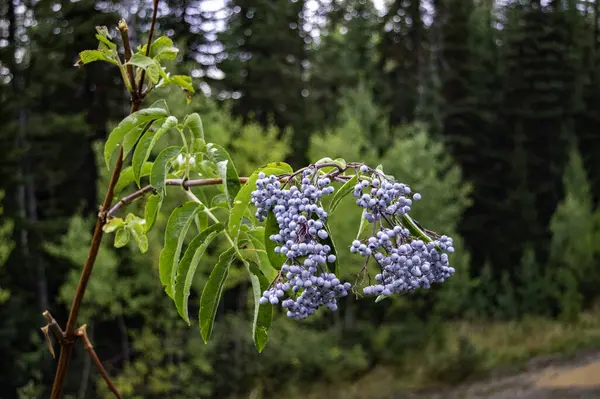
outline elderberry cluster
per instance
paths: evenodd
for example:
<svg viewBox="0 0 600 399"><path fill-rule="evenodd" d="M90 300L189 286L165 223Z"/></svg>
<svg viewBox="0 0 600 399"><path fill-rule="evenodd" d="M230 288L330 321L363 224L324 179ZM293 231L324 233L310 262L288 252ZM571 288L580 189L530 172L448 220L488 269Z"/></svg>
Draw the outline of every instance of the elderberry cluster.
<svg viewBox="0 0 600 399"><path fill-rule="evenodd" d="M281 268L280 275L276 283L264 292L260 300L261 304L277 304L281 301L282 306L287 309L287 317L301 319L314 313L322 304L332 310L337 310L337 298L348 295L350 283L341 283L335 274L327 272L327 264L333 264L336 260L329 245L318 242L327 239L329 235L325 227L325 222L328 216L320 204L320 199L325 195L332 194L334 190L328 177L321 178L316 171L307 168L303 173L300 187L292 185L289 189L284 189L276 177L259 174L255 190L252 194L252 203L257 206L256 219L263 221L272 210L279 227L279 232L270 236L270 240L276 243L275 252L286 256L287 260ZM286 299L282 299L290 289L293 295Z"/></svg>
<svg viewBox="0 0 600 399"><path fill-rule="evenodd" d="M369 181L365 179L355 185L354 190L357 205L366 209L365 219L375 225L376 233L364 242L354 240L349 250L365 257L372 256L381 268L381 272L375 276L376 284L365 287L363 291L365 295L378 295L387 296L414 290L421 287L429 289L432 283L442 283L456 271L450 266L447 253L454 252L452 237L443 236L432 239L428 237L412 237L410 231L402 224L403 216L408 216L413 200L420 200L422 195L415 193L411 199L406 196L412 192L408 185L390 182L381 176L377 175ZM367 168L361 167L361 172L368 172ZM362 192L370 188L370 194ZM428 242L421 240L426 238Z"/></svg>

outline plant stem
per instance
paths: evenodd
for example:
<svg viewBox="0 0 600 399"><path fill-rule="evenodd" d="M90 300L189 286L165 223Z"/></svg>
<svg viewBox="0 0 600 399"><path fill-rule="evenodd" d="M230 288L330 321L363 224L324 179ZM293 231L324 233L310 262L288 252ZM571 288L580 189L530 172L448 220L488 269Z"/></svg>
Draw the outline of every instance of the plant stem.
<svg viewBox="0 0 600 399"><path fill-rule="evenodd" d="M198 203L202 205L204 209L203 210L208 216L210 218L216 223L220 223L219 219L215 216L205 204L195 195L189 190L184 190L186 191L186 195L193 201ZM232 246L232 247L237 248L237 247L233 240L227 231L225 230L224 232L227 239Z"/></svg>
<svg viewBox="0 0 600 399"><path fill-rule="evenodd" d="M123 164L123 147L121 144L117 159L101 209L98 215L88 255L83 267L82 273L74 296L64 336L64 340L61 346L60 355L51 393L50 399L61 399L62 392L75 341L77 337L76 332L77 320L83 299L93 268L100 246L103 234L102 228L106 221L107 217L107 212L111 205L115 187L119 179ZM143 83L144 75L143 73L139 85L139 91L137 95L134 91L131 96L131 103L130 114L138 111L143 100L141 93ZM146 53L149 53L153 33L155 27L158 4L158 0L153 1L154 8L152 21L148 39L147 49Z"/></svg>
<svg viewBox="0 0 600 399"><path fill-rule="evenodd" d="M77 336L82 338L84 348L88 353L90 357L93 361L106 383L108 387L113 393L117 399L123 399L122 395L119 392L113 383L110 377L104 368L94 349L92 344L87 334L85 323L84 325L77 330L76 333Z"/></svg>

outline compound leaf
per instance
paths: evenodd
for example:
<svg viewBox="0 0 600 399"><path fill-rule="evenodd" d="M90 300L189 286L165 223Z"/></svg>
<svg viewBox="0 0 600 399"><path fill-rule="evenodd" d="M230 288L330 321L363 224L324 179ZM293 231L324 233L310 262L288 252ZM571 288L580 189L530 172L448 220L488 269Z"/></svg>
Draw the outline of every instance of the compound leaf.
<svg viewBox="0 0 600 399"><path fill-rule="evenodd" d="M270 236L275 234L279 234L279 226L273 212L269 212L265 222L265 226L264 235L263 239L266 252L267 252L268 258L273 268L280 270L283 264L287 261L287 257L280 253L275 252L276 243L270 240Z"/></svg>
<svg viewBox="0 0 600 399"><path fill-rule="evenodd" d="M268 340L268 332L271 325L273 313L273 307L271 304L261 305L259 301L262 296L262 293L268 288L270 283L268 279L263 275L259 269L254 263L244 262L248 271L251 281L254 300L253 334L253 338L255 346L259 353L263 350Z"/></svg>
<svg viewBox="0 0 600 399"><path fill-rule="evenodd" d="M152 194L148 199L146 203L145 210L146 232L150 231L154 224L159 211L162 205L163 200L163 196L158 194Z"/></svg>
<svg viewBox="0 0 600 399"><path fill-rule="evenodd" d="M217 172L224 182L223 186L225 194L227 197L229 207L231 208L234 200L240 189L240 185L239 176L232 160L227 151L217 144L211 143L207 146L207 153L209 157L217 165Z"/></svg>
<svg viewBox="0 0 600 399"><path fill-rule="evenodd" d="M165 233L165 242L159 258L159 268L160 280L168 295L172 298L177 268L181 251L186 234L195 216L202 206L194 202L188 202L174 209L169 217Z"/></svg>
<svg viewBox="0 0 600 399"><path fill-rule="evenodd" d="M85 50L79 53L79 59L76 63L75 66L85 65L86 64L97 61L105 61L117 65L119 63L106 52L99 50Z"/></svg>
<svg viewBox="0 0 600 399"><path fill-rule="evenodd" d="M205 285L202 293L200 302L199 321L203 341L207 344L212 331L217 309L223 290L224 284L229 272L229 268L234 258L236 249L235 247L230 247L220 255L218 262L212 271Z"/></svg>
<svg viewBox="0 0 600 399"><path fill-rule="evenodd" d="M351 179L344 183L340 189L336 191L330 203L329 208L329 214L332 214L339 205L344 197L350 193L353 189L358 179L357 175L354 175Z"/></svg>
<svg viewBox="0 0 600 399"><path fill-rule="evenodd" d="M273 281L278 276L278 272L272 265L266 250L264 238L265 230L262 226L250 230L245 234L252 245L254 257L259 267L263 274L269 281Z"/></svg>
<svg viewBox="0 0 600 399"><path fill-rule="evenodd" d="M263 166L252 173L248 180L240 189L233 202L228 223L228 230L235 240L238 236L242 220L242 219L248 208L251 201L251 194L256 188L256 182L258 179L258 174L262 172L266 175L278 175L292 173L293 171L292 167L286 163L282 162L278 162L276 163L270 163Z"/></svg>
<svg viewBox="0 0 600 399"><path fill-rule="evenodd" d="M189 298L192 283L197 267L201 260L206 250L212 241L224 228L223 224L218 223L212 225L208 228L196 236L189 244L178 266L177 274L174 293L174 298L177 309L181 317L190 325L188 310L188 296Z"/></svg>
<svg viewBox="0 0 600 399"><path fill-rule="evenodd" d="M114 190L114 196L118 195L121 191L134 182L134 177L133 168L130 166L122 170ZM146 176L150 174L153 166L153 162L145 162L142 167L140 174L140 178Z"/></svg>
<svg viewBox="0 0 600 399"><path fill-rule="evenodd" d="M110 170L110 161L113 153L122 143L126 135L134 129L156 119L168 117L169 112L165 100L159 100L153 104L148 108L141 110L131 114L121 121L118 125L110 134L106 142L104 149L104 159L107 166Z"/></svg>
<svg viewBox="0 0 600 399"><path fill-rule="evenodd" d="M181 147L175 146L171 146L162 150L154 162L150 176L150 183L157 192L162 194L164 189L165 181L166 177L168 173L168 162L170 161L179 155L181 151Z"/></svg>
<svg viewBox="0 0 600 399"><path fill-rule="evenodd" d="M141 174L143 166L148 159L155 144L162 136L164 134L177 125L178 121L174 116L169 116L156 131L148 130L141 138L134 152L132 162L133 173L136 183L140 185Z"/></svg>

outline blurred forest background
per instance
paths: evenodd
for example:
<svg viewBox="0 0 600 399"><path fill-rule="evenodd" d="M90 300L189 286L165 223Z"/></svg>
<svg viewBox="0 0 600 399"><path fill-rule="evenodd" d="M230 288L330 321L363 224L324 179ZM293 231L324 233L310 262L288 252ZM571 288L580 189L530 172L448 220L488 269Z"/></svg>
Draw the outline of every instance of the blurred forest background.
<svg viewBox="0 0 600 399"><path fill-rule="evenodd" d="M105 239L86 297L80 323L87 323L97 351L126 398L353 397L374 398L403 387L431 387L471 379L500 366L515 366L537 354L568 353L581 348L600 347L600 207L600 0L391 0L375 2L364 0L160 0L159 33L172 36L180 48L180 73L191 73L198 91L188 107L181 92L160 91L178 116L197 111L203 118L207 139L226 146L243 176L266 162L284 159L298 167L325 156L384 165L385 170L424 195L412 213L428 228L456 237L457 252L450 259L458 272L444 285L378 303L348 297L337 312L324 312L304 322L290 321L278 311L267 348L259 356L252 344L250 323L252 300L244 273L231 273L210 344L203 345L197 326L187 327L162 291L157 275L158 254L162 245L161 227L152 231L149 253L142 255L133 246L118 251ZM78 51L96 47L95 26L106 25L115 33L119 17L127 19L135 43L146 39L152 2L143 0L10 0L0 2L0 189L2 193L0 221L0 398L46 398L56 368L39 328L45 324L40 312L48 308L63 325L87 250L99 202L108 178L97 156L107 134L128 111L128 102L116 68L98 63L75 69ZM85 353L77 347L66 390L70 398L111 398ZM361 216L350 198L330 221L339 246L352 241ZM343 274L350 281L361 266L350 254L340 254ZM200 288L215 261L214 255L202 264L195 283ZM174 191L166 209L182 201Z"/></svg>

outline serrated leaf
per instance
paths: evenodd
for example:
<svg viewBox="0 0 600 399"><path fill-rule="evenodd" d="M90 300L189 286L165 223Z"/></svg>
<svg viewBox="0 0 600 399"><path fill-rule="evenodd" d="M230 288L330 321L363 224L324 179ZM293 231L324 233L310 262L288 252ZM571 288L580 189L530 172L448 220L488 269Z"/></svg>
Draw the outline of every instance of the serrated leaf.
<svg viewBox="0 0 600 399"><path fill-rule="evenodd" d="M219 261L213 269L203 289L200 302L199 323L202 337L204 342L207 343L212 331L218 305L220 301L224 284L229 272L229 268L235 256L235 247L231 247L219 255Z"/></svg>
<svg viewBox="0 0 600 399"><path fill-rule="evenodd" d="M146 232L150 231L154 224L159 211L162 205L163 200L163 196L158 194L152 194L148 199L145 208Z"/></svg>
<svg viewBox="0 0 600 399"><path fill-rule="evenodd" d="M339 190L336 191L330 203L329 208L329 214L332 214L339 205L344 197L353 191L355 185L358 179L356 174L353 177L342 185Z"/></svg>
<svg viewBox="0 0 600 399"><path fill-rule="evenodd" d="M264 239L263 239L268 258L271 264L271 266L277 270L280 270L283 264L287 261L287 257L280 253L276 253L274 250L277 245L275 242L271 241L269 237L275 234L279 234L279 226L273 212L269 212L265 222Z"/></svg>
<svg viewBox="0 0 600 399"><path fill-rule="evenodd" d="M175 85L191 93L195 93L195 89L192 82L192 78L187 75L175 75L169 76L163 78L156 87L162 87Z"/></svg>
<svg viewBox="0 0 600 399"><path fill-rule="evenodd" d="M169 113L165 100L159 100L148 108L136 112L128 116L120 122L116 128L111 132L106 142L104 149L104 159L108 169L110 167L110 160L115 150L120 146L126 135L128 133L134 129L156 119L169 117Z"/></svg>
<svg viewBox="0 0 600 399"><path fill-rule="evenodd" d="M120 248L126 245L129 241L130 237L130 233L128 229L124 227L123 227L116 231L114 242L114 246L117 248Z"/></svg>
<svg viewBox="0 0 600 399"><path fill-rule="evenodd" d="M139 218L128 224L129 229L142 254L143 253L147 252L148 248L148 239L146 235L145 224L144 220Z"/></svg>
<svg viewBox="0 0 600 399"><path fill-rule="evenodd" d="M258 179L258 174L262 172L266 175L278 175L292 173L293 171L292 167L286 163L282 162L275 163L270 163L263 166L252 173L248 180L240 189L233 202L233 206L229 217L228 226L228 230L231 236L235 239L238 237L242 219L248 208L251 201L251 194L256 188L256 182Z"/></svg>
<svg viewBox="0 0 600 399"><path fill-rule="evenodd" d="M163 59L167 59L171 60L175 59L177 54L179 50L174 47L173 41L169 38L165 36L161 36L152 43L150 48L150 52L149 56L157 60ZM147 45L138 48L140 54L145 54L146 49Z"/></svg>
<svg viewBox="0 0 600 399"><path fill-rule="evenodd" d="M189 244L177 268L177 274L174 292L174 298L177 309L181 317L190 325L188 310L188 296L189 298L192 283L197 267L209 245L224 228L222 224L218 223L212 225L207 229L198 234Z"/></svg>
<svg viewBox="0 0 600 399"><path fill-rule="evenodd" d="M278 272L272 265L265 247L264 237L265 231L262 226L253 229L245 233L252 245L255 262L258 264L260 269L269 281L273 281L278 276Z"/></svg>
<svg viewBox="0 0 600 399"><path fill-rule="evenodd" d="M169 217L165 231L165 244L160 254L159 263L159 268L160 280L168 295L173 298L173 290L177 268L181 251L185 237L195 216L202 206L194 202L188 202L174 209Z"/></svg>
<svg viewBox="0 0 600 399"><path fill-rule="evenodd" d="M122 170L114 190L114 196L118 195L121 191L134 182L134 177L133 168L130 166ZM140 174L140 178L146 176L150 174L153 166L153 162L145 162L142 167Z"/></svg>
<svg viewBox="0 0 600 399"><path fill-rule="evenodd" d="M254 300L253 335L254 344L260 354L264 348L268 340L268 332L271 325L273 313L273 307L271 304L261 305L259 301L262 296L262 293L268 288L270 283L268 279L264 276L256 265L248 262L244 262L248 271L251 281Z"/></svg>
<svg viewBox="0 0 600 399"><path fill-rule="evenodd" d="M224 182L223 186L226 197L227 195L228 202L230 209L233 205L233 202L240 189L241 185L239 180L239 176L232 160L227 151L217 144L211 143L207 146L207 153L209 157L217 165L217 172Z"/></svg>
<svg viewBox="0 0 600 399"><path fill-rule="evenodd" d="M153 123L157 122L161 123L165 119L161 118L160 119L152 120L145 124L146 125L141 125L130 131L126 134L123 140L123 152L124 150L123 158L127 157L130 152L135 146L137 142L141 135L145 134L152 127Z"/></svg>
<svg viewBox="0 0 600 399"><path fill-rule="evenodd" d="M181 151L181 147L175 146L171 146L162 150L154 162L150 176L150 183L157 192L162 193L164 189L165 181L168 173L167 169L169 160L170 161L179 155Z"/></svg>
<svg viewBox="0 0 600 399"><path fill-rule="evenodd" d="M86 64L97 61L105 61L113 64L118 66L118 62L108 54L106 52L99 50L85 50L79 53L79 59L76 63L75 66L85 65Z"/></svg>
<svg viewBox="0 0 600 399"><path fill-rule="evenodd" d="M185 118L183 124L183 128L187 128L191 131L194 141L199 140L204 140L204 134L202 121L198 113L192 113Z"/></svg>
<svg viewBox="0 0 600 399"><path fill-rule="evenodd" d="M160 75L164 73L161 66L156 59L151 58L139 53L134 53L131 58L125 65L133 65L146 71L148 77L152 83L158 83Z"/></svg>
<svg viewBox="0 0 600 399"><path fill-rule="evenodd" d="M176 126L178 122L177 118L173 116L169 116L166 120L163 121L161 125L156 131L150 130L145 133L140 140L134 152L132 162L133 174L136 182L139 187L141 177L142 167L148 159L154 146L162 136L164 134Z"/></svg>
<svg viewBox="0 0 600 399"><path fill-rule="evenodd" d="M124 220L121 218L112 218L109 222L104 225L102 229L106 233L111 233L115 231L119 228L124 226L125 224Z"/></svg>

